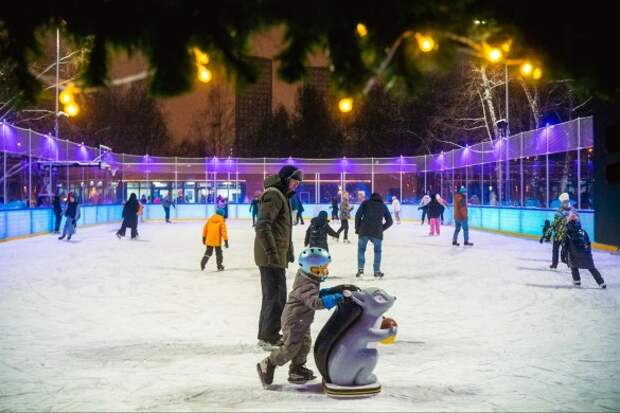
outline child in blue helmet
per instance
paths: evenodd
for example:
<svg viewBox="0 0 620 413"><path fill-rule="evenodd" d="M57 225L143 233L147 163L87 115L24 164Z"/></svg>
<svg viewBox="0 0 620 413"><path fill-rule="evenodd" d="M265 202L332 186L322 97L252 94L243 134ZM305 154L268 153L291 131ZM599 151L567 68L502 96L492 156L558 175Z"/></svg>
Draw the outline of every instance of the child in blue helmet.
<svg viewBox="0 0 620 413"><path fill-rule="evenodd" d="M271 352L269 356L257 364L257 370L262 383L265 388L272 383L276 366L281 366L291 361L288 382L300 384L315 379L314 373L304 366L311 347L310 327L313 321L315 310L330 309L345 298L341 293L330 294L328 289L320 289L320 282L324 281L328 274L328 265L331 261L331 257L325 249L316 247L303 249L298 260L300 267L297 272L293 286L282 314L283 346Z"/></svg>

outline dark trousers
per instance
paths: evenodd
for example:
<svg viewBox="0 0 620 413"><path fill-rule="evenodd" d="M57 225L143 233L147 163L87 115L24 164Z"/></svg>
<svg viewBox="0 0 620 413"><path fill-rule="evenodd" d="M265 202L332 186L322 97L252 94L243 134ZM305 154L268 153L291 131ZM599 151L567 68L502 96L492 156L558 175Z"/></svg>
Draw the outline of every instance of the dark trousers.
<svg viewBox="0 0 620 413"><path fill-rule="evenodd" d="M170 207L164 207L165 213L165 220L166 222L170 222Z"/></svg>
<svg viewBox="0 0 620 413"><path fill-rule="evenodd" d="M281 327L281 317L286 301L286 277L284 268L264 267L259 267L261 277L262 297L262 303L259 321L258 339L268 342L274 343L278 340Z"/></svg>
<svg viewBox="0 0 620 413"><path fill-rule="evenodd" d="M338 234L340 234L343 230L344 232L344 240L348 240L349 220L347 219L342 219L341 222L341 226L339 230L338 229Z"/></svg>
<svg viewBox="0 0 620 413"><path fill-rule="evenodd" d="M296 223L299 223L301 220L301 224L303 225L305 224L303 219L302 214L303 211L299 210L297 210L296 221Z"/></svg>
<svg viewBox="0 0 620 413"><path fill-rule="evenodd" d="M557 266L559 261L559 251L561 244L561 242L557 241L553 241L552 250L552 266Z"/></svg>
<svg viewBox="0 0 620 413"><path fill-rule="evenodd" d="M600 273L595 267L593 267L588 269L593 277L599 286L605 282ZM571 268L571 272L572 276L574 282L580 283L581 279L580 278L579 268Z"/></svg>
<svg viewBox="0 0 620 413"><path fill-rule="evenodd" d="M131 230L131 237L132 239L136 237L137 237L138 233L137 228L137 222L133 223L128 223L126 219L123 219L121 227L119 231L118 230L118 235L125 236L126 232L126 228L129 227Z"/></svg>
<svg viewBox="0 0 620 413"><path fill-rule="evenodd" d="M207 246L206 250L204 255L210 258L213 254L213 250L215 249L216 257L216 263L218 267L222 266L223 262L223 254L221 246L214 246L216 247L211 246Z"/></svg>
<svg viewBox="0 0 620 413"><path fill-rule="evenodd" d="M421 223L423 224L425 220L427 214L427 210L425 209L422 210Z"/></svg>
<svg viewBox="0 0 620 413"><path fill-rule="evenodd" d="M57 213L59 214L55 214L55 232L59 232L60 231L60 227L62 218L62 213Z"/></svg>

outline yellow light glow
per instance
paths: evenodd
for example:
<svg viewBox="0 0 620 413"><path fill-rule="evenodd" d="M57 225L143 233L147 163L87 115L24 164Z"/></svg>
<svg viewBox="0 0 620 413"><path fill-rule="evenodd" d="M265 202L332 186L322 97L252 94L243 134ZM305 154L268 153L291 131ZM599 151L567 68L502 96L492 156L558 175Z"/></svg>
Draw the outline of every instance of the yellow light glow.
<svg viewBox="0 0 620 413"><path fill-rule="evenodd" d="M526 76L530 76L532 73L534 69L533 65L529 62L526 62L522 64L520 70L522 75Z"/></svg>
<svg viewBox="0 0 620 413"><path fill-rule="evenodd" d="M497 48L489 48L487 51L486 56L487 60L488 60L493 63L496 63L502 60L503 56L503 54L501 50Z"/></svg>
<svg viewBox="0 0 620 413"><path fill-rule="evenodd" d="M365 37L368 33L367 27L362 23L358 23L356 26L356 30L357 34L361 37Z"/></svg>
<svg viewBox="0 0 620 413"><path fill-rule="evenodd" d="M201 82L206 83L210 82L212 79L212 75L211 71L207 68L203 66L199 66L198 71L198 77Z"/></svg>
<svg viewBox="0 0 620 413"><path fill-rule="evenodd" d="M505 42L501 45L501 49L506 53L509 53L511 48L512 42L512 40L509 40Z"/></svg>
<svg viewBox="0 0 620 413"><path fill-rule="evenodd" d="M209 63L210 59L207 53L203 52L199 49L195 47L194 46L193 50L197 64L200 64L205 65Z"/></svg>
<svg viewBox="0 0 620 413"><path fill-rule="evenodd" d="M75 103L71 103L67 105L66 105L64 109L65 109L64 112L68 114L67 115L71 117L76 116L79 112L79 106Z"/></svg>
<svg viewBox="0 0 620 413"><path fill-rule="evenodd" d="M415 36L416 40L421 51L425 52L429 52L433 50L434 49L436 44L434 40L431 36L427 36L416 32Z"/></svg>
<svg viewBox="0 0 620 413"><path fill-rule="evenodd" d="M72 101L73 103L73 96L71 92L67 89L66 89L62 91L59 96L59 101L63 104L70 104Z"/></svg>
<svg viewBox="0 0 620 413"><path fill-rule="evenodd" d="M343 98L339 100L338 106L339 110L344 113L347 113L353 110L353 99L351 98Z"/></svg>
<svg viewBox="0 0 620 413"><path fill-rule="evenodd" d="M532 73L532 77L534 80L538 80L542 78L543 72L541 68L535 68Z"/></svg>

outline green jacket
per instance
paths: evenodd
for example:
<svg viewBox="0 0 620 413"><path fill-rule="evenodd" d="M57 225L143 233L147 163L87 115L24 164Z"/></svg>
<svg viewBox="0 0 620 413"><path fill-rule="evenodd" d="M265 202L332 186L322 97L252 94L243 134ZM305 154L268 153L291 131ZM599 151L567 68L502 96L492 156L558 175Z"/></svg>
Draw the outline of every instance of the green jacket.
<svg viewBox="0 0 620 413"><path fill-rule="evenodd" d="M267 176L264 183L265 189L259 200L258 213L255 229L254 255L256 266L287 268L289 262L294 262L294 256L292 238L292 222L291 209L289 200L290 196L283 194L280 179L278 175Z"/></svg>
<svg viewBox="0 0 620 413"><path fill-rule="evenodd" d="M547 238L553 238L553 241L562 242L564 238L566 225L568 216L571 212L575 213L577 211L571 206L566 208L561 206L555 214L552 222L549 228L546 232L544 236Z"/></svg>

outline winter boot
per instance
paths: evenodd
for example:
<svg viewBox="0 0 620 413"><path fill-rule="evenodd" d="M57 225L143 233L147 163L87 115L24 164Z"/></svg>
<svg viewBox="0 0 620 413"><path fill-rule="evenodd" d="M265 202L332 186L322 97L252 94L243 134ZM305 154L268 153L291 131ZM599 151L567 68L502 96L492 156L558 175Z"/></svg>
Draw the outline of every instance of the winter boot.
<svg viewBox="0 0 620 413"><path fill-rule="evenodd" d="M603 283L598 286L602 289L606 289L607 288L606 283Z"/></svg>
<svg viewBox="0 0 620 413"><path fill-rule="evenodd" d="M454 241L452 243L453 246L460 246L460 244L458 242Z"/></svg>
<svg viewBox="0 0 620 413"><path fill-rule="evenodd" d="M466 242L465 241L464 246L473 246L474 244L470 242Z"/></svg>
<svg viewBox="0 0 620 413"><path fill-rule="evenodd" d="M71 240L72 235L68 235L67 240L67 241Z"/></svg>
<svg viewBox="0 0 620 413"><path fill-rule="evenodd" d="M264 388L266 388L273 383L273 379L276 365L272 363L269 357L267 357L256 365L257 371L261 382Z"/></svg>
<svg viewBox="0 0 620 413"><path fill-rule="evenodd" d="M298 366L291 365L289 369L289 373L288 382L296 384L303 384L310 380L314 380L316 377L313 372L313 371L307 368L302 365Z"/></svg>
<svg viewBox="0 0 620 413"><path fill-rule="evenodd" d="M63 240L65 237L65 235L63 235L57 238L60 240Z"/></svg>
<svg viewBox="0 0 620 413"><path fill-rule="evenodd" d="M578 288L582 287L581 286L581 281L573 281L573 285Z"/></svg>
<svg viewBox="0 0 620 413"><path fill-rule="evenodd" d="M120 232L116 232L116 235L119 240L122 239L122 234L121 236Z"/></svg>
<svg viewBox="0 0 620 413"><path fill-rule="evenodd" d="M548 267L551 269L555 269L557 268L557 264L552 264Z"/></svg>
<svg viewBox="0 0 620 413"><path fill-rule="evenodd" d="M217 271L224 271L224 269L225 269L223 265L218 265L217 267Z"/></svg>
<svg viewBox="0 0 620 413"><path fill-rule="evenodd" d="M362 269L358 269L358 272L356 273L356 277L359 278L363 276L364 274L364 270Z"/></svg>
<svg viewBox="0 0 620 413"><path fill-rule="evenodd" d="M378 279L380 279L384 277L384 273L380 272L382 271L378 271L374 273L374 277Z"/></svg>
<svg viewBox="0 0 620 413"><path fill-rule="evenodd" d="M205 255L204 255L201 260L200 265L202 271L204 271L206 265L209 259L209 256Z"/></svg>

